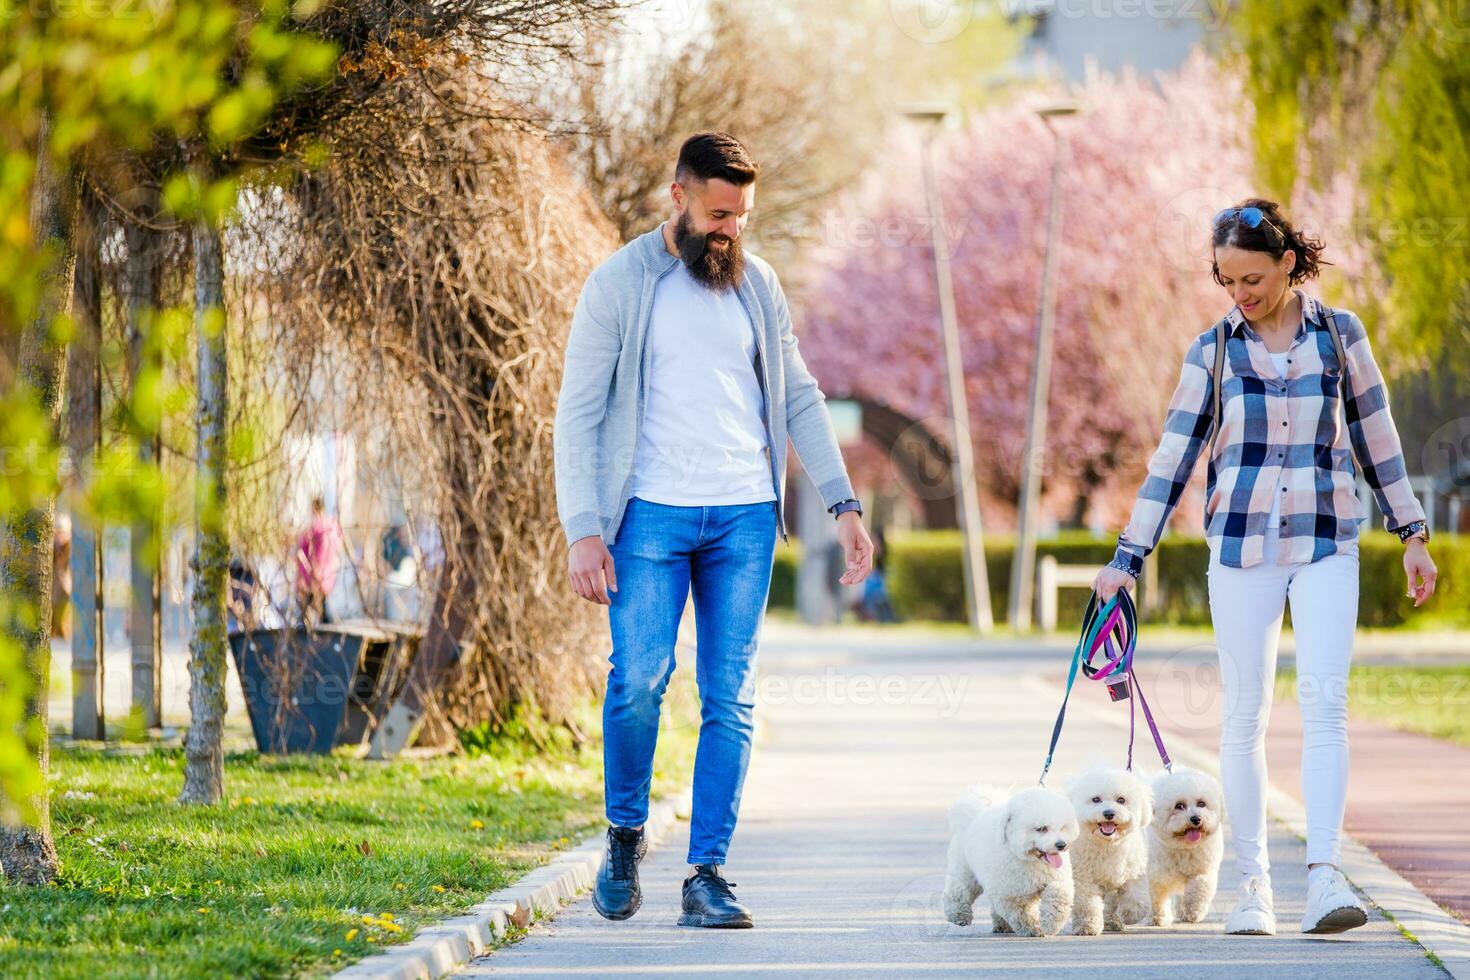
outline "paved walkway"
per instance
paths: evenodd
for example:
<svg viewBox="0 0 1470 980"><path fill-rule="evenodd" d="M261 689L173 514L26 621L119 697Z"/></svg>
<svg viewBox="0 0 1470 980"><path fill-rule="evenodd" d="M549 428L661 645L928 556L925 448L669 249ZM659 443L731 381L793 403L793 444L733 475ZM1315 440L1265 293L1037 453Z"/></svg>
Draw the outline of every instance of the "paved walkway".
<svg viewBox="0 0 1470 980"><path fill-rule="evenodd" d="M1055 664L1029 650L975 652L973 644L843 636L814 642L810 633L767 626L758 713L763 726L727 871L758 922L754 931L708 932L676 927L687 824L643 863L645 902L638 916L620 924L599 919L585 897L519 942L469 964L461 975L478 977L776 976L929 977L988 973L1039 976L1115 976L1119 967L1136 976L1385 978L1441 977L1445 974L1376 910L1366 927L1335 937L1305 937L1297 931L1305 890L1304 847L1297 838L1276 824L1270 841L1280 934L1275 937L1228 937L1220 930L1235 893L1223 886L1205 923L1164 928L1134 927L1127 934L1038 940L989 935L987 916L966 929L947 925L937 907L946 849L946 808L964 785L978 779L1028 786L1035 779L1058 704L1036 680ZM1117 729L1082 711L1070 714L1051 784L1093 763L1117 763L1124 749ZM1222 881L1232 877L1229 840Z"/></svg>

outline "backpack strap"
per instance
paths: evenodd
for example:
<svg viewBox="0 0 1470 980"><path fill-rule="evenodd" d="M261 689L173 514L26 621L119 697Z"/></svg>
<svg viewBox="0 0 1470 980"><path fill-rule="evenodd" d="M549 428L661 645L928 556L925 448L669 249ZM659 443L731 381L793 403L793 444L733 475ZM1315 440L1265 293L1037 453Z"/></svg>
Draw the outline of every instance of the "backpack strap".
<svg viewBox="0 0 1470 980"><path fill-rule="evenodd" d="M1342 400L1345 408L1346 398L1346 386L1348 367L1344 348L1336 322L1337 311L1327 311L1324 317L1328 325L1329 330L1340 365L1340 384Z"/></svg>
<svg viewBox="0 0 1470 980"><path fill-rule="evenodd" d="M1216 323L1216 343L1214 355L1213 386L1213 406L1212 425L1209 441L1211 453L1220 427L1222 406L1221 381L1226 343L1226 321L1222 319ZM1338 313L1325 307L1321 307L1340 365L1340 399L1346 409L1348 363L1336 320Z"/></svg>
<svg viewBox="0 0 1470 980"><path fill-rule="evenodd" d="M1214 356L1214 369L1212 373L1213 402L1212 425L1209 439L1210 455L1213 455L1213 448L1220 427L1222 406L1221 383L1227 334L1226 333L1226 321L1222 319L1216 323L1216 340Z"/></svg>

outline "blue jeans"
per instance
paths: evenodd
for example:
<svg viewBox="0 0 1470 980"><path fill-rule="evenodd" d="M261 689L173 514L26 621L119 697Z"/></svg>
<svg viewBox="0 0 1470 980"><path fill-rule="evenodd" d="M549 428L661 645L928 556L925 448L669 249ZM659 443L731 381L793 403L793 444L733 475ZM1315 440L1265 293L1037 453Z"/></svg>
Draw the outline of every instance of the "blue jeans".
<svg viewBox="0 0 1470 980"><path fill-rule="evenodd" d="M646 821L662 699L675 666L675 637L692 586L697 626L696 676L701 702L701 726L696 755L688 862L723 865L734 828L751 748L758 635L769 591L777 529L776 501L732 505L676 506L632 498L610 549L619 590L610 593L609 619L613 648L603 715L606 816L611 825L637 827Z"/></svg>

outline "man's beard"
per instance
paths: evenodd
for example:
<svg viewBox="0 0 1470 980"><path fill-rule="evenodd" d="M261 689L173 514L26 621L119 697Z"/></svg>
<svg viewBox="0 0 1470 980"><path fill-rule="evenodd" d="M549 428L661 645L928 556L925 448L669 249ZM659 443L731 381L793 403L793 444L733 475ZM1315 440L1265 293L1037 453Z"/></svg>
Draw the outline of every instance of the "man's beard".
<svg viewBox="0 0 1470 980"><path fill-rule="evenodd" d="M697 234L690 227L689 214L686 210L676 221L674 232L675 245L684 264L693 277L707 287L716 290L737 286L743 276L743 253L738 239L719 238L727 243L722 247L710 248L707 242L710 236Z"/></svg>

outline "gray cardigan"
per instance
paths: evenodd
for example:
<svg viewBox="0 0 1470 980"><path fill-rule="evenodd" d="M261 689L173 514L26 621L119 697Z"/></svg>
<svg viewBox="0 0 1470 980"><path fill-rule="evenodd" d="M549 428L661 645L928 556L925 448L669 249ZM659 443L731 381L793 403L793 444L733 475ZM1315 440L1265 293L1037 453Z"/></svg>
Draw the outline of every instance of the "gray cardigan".
<svg viewBox="0 0 1470 980"><path fill-rule="evenodd" d="M626 505L645 398L646 342L656 283L681 260L666 252L661 225L625 244L592 272L585 283L573 314L554 426L555 489L558 514L568 543L599 533L607 543L615 541ZM737 293L755 326L758 374L765 404L764 421L782 539L787 539L783 499L788 435L826 508L854 496L822 392L800 357L784 292L770 264L746 251L746 271Z"/></svg>

